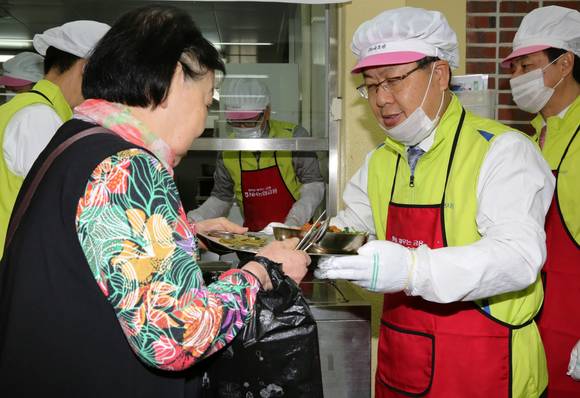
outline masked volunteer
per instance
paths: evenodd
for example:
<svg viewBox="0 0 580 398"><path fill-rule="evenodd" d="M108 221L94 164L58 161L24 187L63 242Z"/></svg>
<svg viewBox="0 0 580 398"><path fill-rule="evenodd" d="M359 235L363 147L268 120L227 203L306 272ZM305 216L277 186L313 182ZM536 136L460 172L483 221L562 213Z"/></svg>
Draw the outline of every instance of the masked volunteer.
<svg viewBox="0 0 580 398"><path fill-rule="evenodd" d="M2 189L0 193L0 255L2 254L7 227L14 202L24 179L37 157L61 125L72 117L72 109L83 101L81 86L84 66L91 50L108 29L108 25L92 21L74 21L55 28L48 29L44 33L35 35L33 39L34 48L44 57L44 78L35 85L31 91L17 95L7 103L0 107L0 142L3 150L0 160L0 185Z"/></svg>
<svg viewBox="0 0 580 398"><path fill-rule="evenodd" d="M352 49L359 60L352 72L361 74L364 82L358 89L368 102L386 137L385 142L368 155L364 164L349 182L344 193L345 208L332 223L374 233L377 239L363 246L356 256L333 257L319 266L317 277L349 280L372 291L385 293L381 323L376 381L376 397L424 396L429 397L540 397L548 382L544 351L534 318L541 306L543 294L539 272L545 258L544 220L554 188L553 177L533 143L522 134L494 121L467 112L449 89L450 69L458 66L459 58L456 35L440 12L406 7L384 12L361 25L353 36Z"/></svg>
<svg viewBox="0 0 580 398"><path fill-rule="evenodd" d="M4 86L7 90L16 93L24 92L31 90L35 83L43 78L43 64L44 58L38 54L30 52L20 52L2 64L3 74L0 78L0 86Z"/></svg>
<svg viewBox="0 0 580 398"><path fill-rule="evenodd" d="M251 231L259 231L272 222L282 222L288 225L298 226L308 222L324 196L325 185L320 172L316 154L307 152L269 151L252 152L229 151L219 154L214 175L214 187L210 197L199 208L188 213L190 221L197 221L226 215L235 199L244 216L244 225ZM304 128L293 123L271 119L270 93L265 83L256 78L226 78L220 93L220 98L225 103L226 119L237 138L282 138L305 137L309 134Z"/></svg>
<svg viewBox="0 0 580 398"><path fill-rule="evenodd" d="M570 366L569 375L580 379L580 366L574 366L574 359L570 357L571 351L580 338L580 230L580 193L579 188L580 175L580 12L559 6L550 6L536 9L525 16L514 38L512 53L502 62L502 66L510 67L512 76L510 83L514 102L522 110L538 114L531 122L536 132L534 137L556 178L556 191L546 221L547 249L547 259L543 269L545 288L545 299L538 323L546 351L549 374L548 392L550 397L565 397L580 396L580 384L565 374Z"/></svg>

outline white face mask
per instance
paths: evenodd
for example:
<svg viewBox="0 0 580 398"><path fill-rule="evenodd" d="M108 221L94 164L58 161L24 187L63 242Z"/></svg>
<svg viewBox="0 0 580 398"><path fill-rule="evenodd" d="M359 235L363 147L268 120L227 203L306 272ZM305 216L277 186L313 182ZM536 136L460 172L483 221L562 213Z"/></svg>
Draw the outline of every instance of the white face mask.
<svg viewBox="0 0 580 398"><path fill-rule="evenodd" d="M420 105L412 114L399 124L391 128L387 128L380 124L381 128L393 139L407 146L413 146L419 143L429 136L436 126L439 120L439 114L443 105L445 92L442 92L442 96L439 108L435 119L430 119L425 113L422 107L426 99L432 79L434 69L433 65L425 94Z"/></svg>
<svg viewBox="0 0 580 398"><path fill-rule="evenodd" d="M514 78L510 79L510 83L513 100L520 109L532 113L537 113L545 106L552 96L556 87L563 81L563 77L553 88L545 86L544 79L544 70L557 61L559 57L543 68L536 69Z"/></svg>
<svg viewBox="0 0 580 398"><path fill-rule="evenodd" d="M262 135L262 129L260 125L259 125L255 127L244 128L246 127L232 127L233 130L237 138L260 138Z"/></svg>

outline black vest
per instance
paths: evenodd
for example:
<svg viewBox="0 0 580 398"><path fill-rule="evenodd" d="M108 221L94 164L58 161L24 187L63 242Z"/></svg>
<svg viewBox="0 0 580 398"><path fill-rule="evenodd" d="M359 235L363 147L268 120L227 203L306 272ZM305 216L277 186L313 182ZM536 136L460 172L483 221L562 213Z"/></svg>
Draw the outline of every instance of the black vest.
<svg viewBox="0 0 580 398"><path fill-rule="evenodd" d="M90 174L101 161L121 150L136 146L112 134L97 134L79 140L61 154L46 173L9 247L6 247L0 267L0 397L144 397L198 397L200 364L184 372L166 372L146 366L132 351L112 307L98 287L79 243L75 226L75 217L78 201L83 194ZM25 180L16 203L18 207L22 195L45 158L65 139L94 125L73 119L62 126L38 159Z"/></svg>

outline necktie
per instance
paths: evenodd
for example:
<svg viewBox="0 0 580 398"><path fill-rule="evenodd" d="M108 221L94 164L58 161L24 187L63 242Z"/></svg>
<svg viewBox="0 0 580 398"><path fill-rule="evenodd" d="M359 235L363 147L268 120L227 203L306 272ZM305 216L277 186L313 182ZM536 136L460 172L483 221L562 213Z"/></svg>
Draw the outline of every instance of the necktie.
<svg viewBox="0 0 580 398"><path fill-rule="evenodd" d="M410 167L411 173L411 175L414 175L415 168L417 163L419 159L425 152L418 146L408 147L408 163Z"/></svg>
<svg viewBox="0 0 580 398"><path fill-rule="evenodd" d="M546 136L547 129L547 125L544 125L541 130L538 142L540 149L542 149L544 145Z"/></svg>
<svg viewBox="0 0 580 398"><path fill-rule="evenodd" d="M410 187L414 187L414 173L416 165L420 157L426 152L417 146L413 146L408 148L408 152L407 156L410 169L411 172L409 184Z"/></svg>

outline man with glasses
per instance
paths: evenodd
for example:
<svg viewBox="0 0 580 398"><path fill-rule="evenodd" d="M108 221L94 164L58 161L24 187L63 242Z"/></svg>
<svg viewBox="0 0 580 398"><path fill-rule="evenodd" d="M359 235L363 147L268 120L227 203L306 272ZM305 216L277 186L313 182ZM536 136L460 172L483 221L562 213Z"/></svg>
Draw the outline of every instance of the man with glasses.
<svg viewBox="0 0 580 398"><path fill-rule="evenodd" d="M344 193L345 209L332 220L333 224L370 232L378 238L363 246L356 256L333 257L319 264L318 277L349 280L371 291L385 293L381 320L376 381L376 397L426 396L431 397L540 397L548 384L545 357L534 318L541 306L543 294L539 272L545 258L544 218L553 192L553 176L532 142L522 134L494 121L467 112L449 89L450 67L457 68L459 60L456 35L440 12L406 7L387 11L362 24L354 34L352 49L359 60L352 73L361 73L364 83L359 89L387 137L384 143L368 155L363 166L350 181Z"/></svg>
<svg viewBox="0 0 580 398"><path fill-rule="evenodd" d="M314 212L324 197L325 184L321 175L316 154L309 152L267 151L252 152L229 151L219 154L214 175L214 187L210 197L198 208L188 213L188 218L193 222L226 215L235 199L243 213L245 226L251 231L260 231L273 222L279 222L293 226L300 226L310 220ZM224 102L227 122L237 138L282 138L305 137L309 134L303 127L287 122L271 119L270 94L266 85L259 78L226 78L220 93L220 99Z"/></svg>
<svg viewBox="0 0 580 398"><path fill-rule="evenodd" d="M512 53L501 62L503 66L511 69L511 84L513 100L520 109L537 114L531 123L536 132L533 138L539 145L543 154L556 178L556 192L546 219L547 259L543 269L543 276L545 287L545 299L538 323L546 352L549 375L548 393L551 398L580 396L580 383L572 379L580 380L580 363L578 359L580 347L580 247L580 196L578 187L580 176L580 12L559 6L551 6L536 9L525 16L514 38Z"/></svg>

